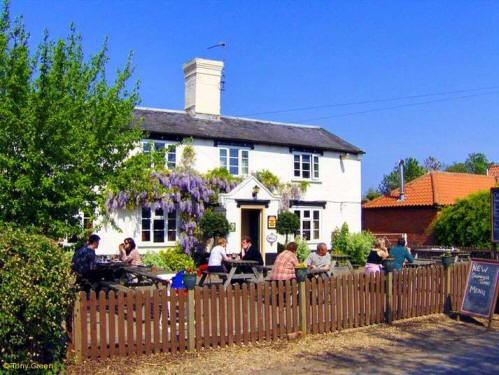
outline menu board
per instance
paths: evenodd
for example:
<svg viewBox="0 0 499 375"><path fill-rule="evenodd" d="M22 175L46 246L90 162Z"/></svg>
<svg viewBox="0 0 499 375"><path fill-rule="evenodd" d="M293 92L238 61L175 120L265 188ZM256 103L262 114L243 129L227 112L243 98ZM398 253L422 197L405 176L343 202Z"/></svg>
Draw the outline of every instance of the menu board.
<svg viewBox="0 0 499 375"><path fill-rule="evenodd" d="M469 272L464 296L461 308L461 313L483 317L490 319L493 313L497 296L499 269L499 261L476 259L472 259Z"/></svg>
<svg viewBox="0 0 499 375"><path fill-rule="evenodd" d="M499 243L499 188L491 188L491 239L493 243Z"/></svg>

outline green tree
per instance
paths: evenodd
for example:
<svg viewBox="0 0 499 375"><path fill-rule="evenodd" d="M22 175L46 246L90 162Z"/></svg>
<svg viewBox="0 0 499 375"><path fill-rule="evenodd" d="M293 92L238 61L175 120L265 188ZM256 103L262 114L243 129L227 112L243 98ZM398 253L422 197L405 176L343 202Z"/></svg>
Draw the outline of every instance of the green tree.
<svg viewBox="0 0 499 375"><path fill-rule="evenodd" d="M488 159L486 155L482 153L470 153L464 163L454 163L446 168L446 171L450 172L467 173L485 175L489 166L491 163Z"/></svg>
<svg viewBox="0 0 499 375"><path fill-rule="evenodd" d="M285 239L286 245L288 242L288 235L296 233L299 229L300 223L298 216L293 213L289 212L283 212L278 215L276 225L276 229L279 234L283 234L287 237Z"/></svg>
<svg viewBox="0 0 499 375"><path fill-rule="evenodd" d="M369 201L374 199L382 195L382 194L375 190L376 189L370 188L369 189L366 194L364 198L365 200Z"/></svg>
<svg viewBox="0 0 499 375"><path fill-rule="evenodd" d="M419 164L418 160L412 157L404 158L404 178L405 182L409 182L423 175L428 172L424 167ZM384 175L383 179L378 188L378 191L383 194L388 194L394 189L400 186L399 173L399 164L397 163L390 174Z"/></svg>
<svg viewBox="0 0 499 375"><path fill-rule="evenodd" d="M347 241L349 234L349 229L348 225L345 221L341 228L337 228L332 232L331 239L331 246L332 250L336 253L342 254L346 254L347 248Z"/></svg>
<svg viewBox="0 0 499 375"><path fill-rule="evenodd" d="M436 240L439 245L452 246L460 246L482 248L489 248L491 244L490 239L491 234L490 213L490 195L489 191L482 191L470 195L457 201L455 205L444 208L436 220L433 225L433 232Z"/></svg>
<svg viewBox="0 0 499 375"><path fill-rule="evenodd" d="M222 237L226 236L229 231L229 224L224 214L218 212L208 211L205 212L200 221L200 228L205 238L213 238L214 241L216 237Z"/></svg>
<svg viewBox="0 0 499 375"><path fill-rule="evenodd" d="M110 83L106 77L105 70L108 61L106 42L97 54L86 59L81 46L81 38L72 26L68 38L51 42L47 33L34 54L30 51L27 34L21 21L10 22L8 5L3 5L0 22L0 222L8 222L21 227L35 227L51 237L60 237L81 232L79 219L75 214L82 210L92 213L103 199L103 188L111 175L121 167L125 158L142 136L133 117L133 110L138 102L137 85L130 87L127 83L132 73L130 58Z"/></svg>

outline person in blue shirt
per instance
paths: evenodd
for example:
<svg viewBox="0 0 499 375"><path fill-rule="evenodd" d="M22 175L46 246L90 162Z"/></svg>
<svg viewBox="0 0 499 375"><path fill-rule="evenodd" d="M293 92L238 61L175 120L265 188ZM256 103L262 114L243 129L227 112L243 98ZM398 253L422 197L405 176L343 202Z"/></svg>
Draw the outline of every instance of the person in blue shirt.
<svg viewBox="0 0 499 375"><path fill-rule="evenodd" d="M99 245L100 237L94 234L89 237L88 244L82 247L76 251L72 259L72 269L79 275L85 278L93 278L95 272L93 272L96 267L96 256L95 251Z"/></svg>
<svg viewBox="0 0 499 375"><path fill-rule="evenodd" d="M397 246L390 249L389 251L390 257L394 258L395 259L394 264L394 269L399 270L403 268L403 264L406 259L409 263L413 263L414 259L413 257L405 246L405 240L401 237L397 242Z"/></svg>

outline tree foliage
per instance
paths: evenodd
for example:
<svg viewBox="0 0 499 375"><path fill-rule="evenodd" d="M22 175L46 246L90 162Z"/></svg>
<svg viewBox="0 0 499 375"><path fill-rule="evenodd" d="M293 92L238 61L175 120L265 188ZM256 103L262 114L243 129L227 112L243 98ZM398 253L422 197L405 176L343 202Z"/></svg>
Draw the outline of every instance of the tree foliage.
<svg viewBox="0 0 499 375"><path fill-rule="evenodd" d="M133 120L133 110L139 99L136 86L130 89L127 84L132 72L130 57L112 81L107 80L105 68L108 61L106 42L97 54L86 59L81 46L81 38L72 26L67 39L51 41L47 34L34 53L30 51L27 34L21 21L10 23L8 6L4 5L0 21L0 222L9 222L19 226L32 226L53 237L73 234L81 231L80 221L75 214L81 210L93 212L102 199L102 190L111 175L123 165L123 161L141 137L141 133L135 126L129 127Z"/></svg>
<svg viewBox="0 0 499 375"><path fill-rule="evenodd" d="M229 232L229 224L224 214L218 212L208 211L202 216L200 223L200 228L202 233L205 238L212 238L215 240L216 237L225 237Z"/></svg>
<svg viewBox="0 0 499 375"><path fill-rule="evenodd" d="M405 182L409 182L427 173L427 171L424 167L419 164L418 160L412 157L404 158L404 178ZM394 189L400 186L399 171L399 167L398 162L394 167L391 173L384 175L383 179L378 188L378 191L383 194L388 194Z"/></svg>
<svg viewBox="0 0 499 375"><path fill-rule="evenodd" d="M276 229L278 233L286 236L285 242L288 243L288 235L295 233L298 231L300 224L300 220L296 214L289 212L281 212L278 216L276 224Z"/></svg>
<svg viewBox="0 0 499 375"><path fill-rule="evenodd" d="M488 159L486 155L482 153L470 153L464 163L460 162L456 162L447 167L445 171L451 172L476 174L485 175L490 164L492 164Z"/></svg>
<svg viewBox="0 0 499 375"><path fill-rule="evenodd" d="M452 246L460 246L482 248L489 248L491 244L490 239L491 234L490 213L490 193L486 191L475 193L457 201L455 205L444 208L434 223L433 227L433 231L436 240L439 245Z"/></svg>

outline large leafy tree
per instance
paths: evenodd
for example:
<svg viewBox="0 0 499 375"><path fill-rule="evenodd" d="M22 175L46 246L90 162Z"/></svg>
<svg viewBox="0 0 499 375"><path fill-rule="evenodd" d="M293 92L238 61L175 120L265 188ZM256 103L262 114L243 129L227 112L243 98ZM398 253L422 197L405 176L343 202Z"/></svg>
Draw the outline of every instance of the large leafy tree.
<svg viewBox="0 0 499 375"><path fill-rule="evenodd" d="M483 248L490 248L491 225L490 218L490 195L489 190L472 194L467 197L457 201L455 205L444 208L432 227L437 244L449 246L461 246Z"/></svg>
<svg viewBox="0 0 499 375"><path fill-rule="evenodd" d="M141 131L129 125L133 122L133 109L138 102L137 85L130 88L128 83L132 70L130 57L124 67L116 72L112 81L106 78L107 49L105 44L96 55L85 58L81 44L81 39L72 26L67 39L51 41L46 33L43 41L34 52L29 47L27 34L21 21L10 22L8 5L3 5L0 22L0 222L8 222L19 226L40 228L42 233L55 237L74 234L80 230L78 218L75 214L83 210L93 212L103 198L103 187L114 172L120 168L124 160L141 136Z"/></svg>
<svg viewBox="0 0 499 375"><path fill-rule="evenodd" d="M446 171L450 172L467 173L485 175L489 166L491 163L488 159L486 155L482 153L470 153L464 163L462 162L456 162L447 167Z"/></svg>
<svg viewBox="0 0 499 375"><path fill-rule="evenodd" d="M423 175L429 171L419 164L418 160L412 157L404 158L404 177L405 183L414 180L414 179ZM391 190L392 190L400 186L399 175L399 167L398 162L394 167L391 173L384 175L383 179L378 188L378 191L383 194L389 194Z"/></svg>

